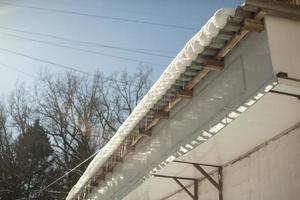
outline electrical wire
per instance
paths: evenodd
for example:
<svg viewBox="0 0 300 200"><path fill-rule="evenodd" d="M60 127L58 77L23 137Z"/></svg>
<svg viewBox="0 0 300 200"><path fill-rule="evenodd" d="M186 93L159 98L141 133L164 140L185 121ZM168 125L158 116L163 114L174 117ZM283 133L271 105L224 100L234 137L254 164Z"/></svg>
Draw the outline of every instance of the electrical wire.
<svg viewBox="0 0 300 200"><path fill-rule="evenodd" d="M16 68L16 67L9 65L6 64L2 62L0 62L0 66L1 66L8 69L12 70L29 77L35 79L37 79L42 78L35 75L25 72ZM110 78L106 78L102 77L103 79L107 81L111 81L116 82L122 84L123 82L119 80L114 80ZM96 77L97 75L91 73L85 72L84 71L84 75ZM134 84L134 82L132 85L137 87L141 87L140 86L139 84Z"/></svg>
<svg viewBox="0 0 300 200"><path fill-rule="evenodd" d="M8 69L12 70L27 76L35 79L38 78L38 77L32 74L25 72L14 67L10 65L8 65L4 63L0 62L0 66L1 66Z"/></svg>
<svg viewBox="0 0 300 200"><path fill-rule="evenodd" d="M50 61L35 57L25 54L18 52L3 48L0 47L0 51L2 51L12 54L20 56L43 63L52 65L57 67L81 73L88 75L89 75L89 72L84 71L73 67L57 63Z"/></svg>
<svg viewBox="0 0 300 200"><path fill-rule="evenodd" d="M0 51L1 51L12 54L24 57L28 59L43 63L48 64L55 66L59 68L66 69L72 71L73 71L84 74L88 76L92 75L89 72L81 70L77 68L62 64L57 63L47 60L39 58L33 56L18 52L3 48L0 47Z"/></svg>
<svg viewBox="0 0 300 200"><path fill-rule="evenodd" d="M147 55L160 57L165 58L172 58L172 56L160 54L155 53L151 53L139 50L137 50L126 48L115 46L102 44L96 43L97 46L108 48L124 51L135 53L143 54ZM11 36L20 38L26 40L30 40L32 41L46 43L51 44L51 42L49 41L38 40L24 37L11 34L5 33L2 32L1 34L5 35L9 35ZM57 47L57 44L56 45Z"/></svg>
<svg viewBox="0 0 300 200"><path fill-rule="evenodd" d="M4 2L0 2L0 4L8 5L9 6L25 8L29 9L40 10L50 12L54 12L63 14L67 14L80 16L97 18L101 18L101 19L117 21L134 23L150 25L154 26L158 26L168 28L174 28L184 30L194 31L197 30L196 28L192 27L184 26L173 24L169 24L140 20L125 18L108 16L104 15L98 15L94 14L82 13L74 11L65 10L50 8L46 8L33 6L17 4L10 3Z"/></svg>
<svg viewBox="0 0 300 200"><path fill-rule="evenodd" d="M90 50L74 47L69 46L60 44L57 44L52 42L41 40L34 39L15 35L6 33L1 33L0 31L0 34L9 36L23 40L39 43L42 43L48 45L64 48L87 53L99 55L109 57L125 60L139 63L143 63L150 64L156 66L165 66L164 64L160 64L146 61L130 58L126 57L118 56L110 54L98 52L96 51Z"/></svg>
<svg viewBox="0 0 300 200"><path fill-rule="evenodd" d="M75 170L88 161L92 158L97 155L97 153L101 150L99 150L97 151L83 161L73 168L65 173L64 175L58 178L49 184L45 187L40 190L40 194L41 193L56 183L62 179Z"/></svg>
<svg viewBox="0 0 300 200"><path fill-rule="evenodd" d="M37 32L28 31L14 28L2 26L0 26L0 29L16 32L21 33L39 36L46 37L54 39L59 40L66 42L70 42L72 44L81 45L85 45L99 47L109 48L118 50L122 50L132 52L138 53L157 52L174 53L176 52L170 51L166 51L154 49L140 48L131 48L116 46L99 43L95 42L83 41L79 40L75 40L59 36L55 35ZM155 53L156 54L150 54L153 55L162 57L167 56L165 57L170 57L170 55L163 55Z"/></svg>

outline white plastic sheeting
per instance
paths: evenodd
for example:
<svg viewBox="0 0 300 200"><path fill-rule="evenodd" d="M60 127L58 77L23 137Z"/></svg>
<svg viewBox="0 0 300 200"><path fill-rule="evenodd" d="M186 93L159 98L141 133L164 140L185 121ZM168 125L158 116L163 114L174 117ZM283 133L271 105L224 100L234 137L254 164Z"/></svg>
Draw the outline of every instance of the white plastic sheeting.
<svg viewBox="0 0 300 200"><path fill-rule="evenodd" d="M74 199L78 193L94 175L98 172L101 167L120 145L125 138L127 136L131 133L132 129L137 125L142 118L169 89L186 69L186 67L190 65L204 49L207 46L211 43L212 39L218 35L220 29L222 29L226 24L229 17L235 15L235 9L231 9L219 9L214 15L201 29L184 47L166 69L157 81L148 92L126 120L120 127L116 133L111 139L99 152L92 161L77 183L72 189L66 199L69 200Z"/></svg>

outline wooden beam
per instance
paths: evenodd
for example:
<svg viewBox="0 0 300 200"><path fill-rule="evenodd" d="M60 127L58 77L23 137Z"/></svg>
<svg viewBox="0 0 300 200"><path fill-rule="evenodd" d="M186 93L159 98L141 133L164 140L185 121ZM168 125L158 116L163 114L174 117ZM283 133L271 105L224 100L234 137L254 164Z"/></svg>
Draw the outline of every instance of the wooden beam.
<svg viewBox="0 0 300 200"><path fill-rule="evenodd" d="M147 130L141 129L140 128L139 135L143 136L147 136L148 137L152 135L152 133L150 129Z"/></svg>
<svg viewBox="0 0 300 200"><path fill-rule="evenodd" d="M268 10L268 15L278 17L287 19L291 20L300 21L300 17L299 15L295 15L288 13L282 12L275 10Z"/></svg>
<svg viewBox="0 0 300 200"><path fill-rule="evenodd" d="M152 129L159 121L161 119L157 118L155 118L146 126L145 130L148 131Z"/></svg>
<svg viewBox="0 0 300 200"><path fill-rule="evenodd" d="M99 185L99 183L95 181L92 181L91 184L92 187L98 187Z"/></svg>
<svg viewBox="0 0 300 200"><path fill-rule="evenodd" d="M99 174L101 175L96 176L96 181L105 181L105 175L103 174Z"/></svg>
<svg viewBox="0 0 300 200"><path fill-rule="evenodd" d="M113 163L116 163L117 164L122 162L123 160L124 159L120 156L116 154L117 155L113 154Z"/></svg>
<svg viewBox="0 0 300 200"><path fill-rule="evenodd" d="M210 69L208 69L204 68L204 69L200 71L198 75L196 76L189 82L187 84L185 87L185 89L189 90L193 89L196 84L201 80L209 73Z"/></svg>
<svg viewBox="0 0 300 200"><path fill-rule="evenodd" d="M270 2L270 0L246 0L246 4L254 6L260 8L268 10L272 10L291 15L298 16L300 17L300 9L299 5L293 5L289 3L285 2L274 1Z"/></svg>
<svg viewBox="0 0 300 200"><path fill-rule="evenodd" d="M222 71L224 68L224 62L219 60L215 60L209 59L210 60L206 60L204 63L204 68L207 69L214 71Z"/></svg>
<svg viewBox="0 0 300 200"><path fill-rule="evenodd" d="M113 172L113 169L110 167L103 167L102 170L104 174L111 173Z"/></svg>
<svg viewBox="0 0 300 200"><path fill-rule="evenodd" d="M254 19L258 21L262 21L263 18L267 15L268 11L264 9L260 9L255 15Z"/></svg>
<svg viewBox="0 0 300 200"><path fill-rule="evenodd" d="M193 96L193 90L189 90L183 89L184 90L179 90L176 95L176 97L178 97L184 99L191 99Z"/></svg>
<svg viewBox="0 0 300 200"><path fill-rule="evenodd" d="M261 31L262 31L264 26L262 25L261 21L265 15L265 11L260 11L255 15L254 19L246 18L243 23L243 25L240 29L226 44L217 54L215 57L216 60L222 60L243 38L251 31L256 31L254 32ZM255 24L254 22L255 20Z"/></svg>
<svg viewBox="0 0 300 200"><path fill-rule="evenodd" d="M149 131L162 119L169 119L169 110L162 109L162 110L158 112L154 115L154 119L145 127L145 131Z"/></svg>
<svg viewBox="0 0 300 200"><path fill-rule="evenodd" d="M215 59L220 60L222 60L229 52L233 48L237 45L239 41L245 37L245 35L250 31L243 29L242 30L238 32L233 36L231 40L229 40L223 48L219 51L215 57Z"/></svg>
<svg viewBox="0 0 300 200"><path fill-rule="evenodd" d="M243 23L243 25L242 29L246 30L250 32L260 32L264 30L264 26L262 22L263 21L258 20L260 21L254 19L246 18Z"/></svg>
<svg viewBox="0 0 300 200"><path fill-rule="evenodd" d="M179 97L176 98L172 99L169 103L169 104L162 109L165 111L169 111L178 103L183 99Z"/></svg>
<svg viewBox="0 0 300 200"><path fill-rule="evenodd" d="M169 112L167 111L162 110L162 111L157 112L154 116L155 119L168 119L169 117Z"/></svg>
<svg viewBox="0 0 300 200"><path fill-rule="evenodd" d="M135 146L131 145L128 145L126 148L127 153L130 152L135 152Z"/></svg>

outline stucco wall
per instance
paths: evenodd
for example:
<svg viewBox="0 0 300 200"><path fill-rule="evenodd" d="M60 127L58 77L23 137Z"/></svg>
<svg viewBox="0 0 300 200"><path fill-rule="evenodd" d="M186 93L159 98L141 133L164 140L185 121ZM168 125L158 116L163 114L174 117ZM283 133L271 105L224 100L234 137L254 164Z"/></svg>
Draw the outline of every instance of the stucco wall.
<svg viewBox="0 0 300 200"><path fill-rule="evenodd" d="M275 73L278 72L287 72L291 77L300 79L300 69L299 71L300 63L300 22L292 20L280 18L269 16L268 15L265 19L267 34L268 34L269 46L271 54L272 64L273 64Z"/></svg>

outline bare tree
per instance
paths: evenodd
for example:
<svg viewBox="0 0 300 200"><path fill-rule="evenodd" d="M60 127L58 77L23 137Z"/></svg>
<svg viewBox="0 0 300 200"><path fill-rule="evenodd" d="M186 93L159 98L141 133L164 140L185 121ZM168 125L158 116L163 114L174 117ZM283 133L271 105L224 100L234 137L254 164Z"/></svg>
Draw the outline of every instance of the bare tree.
<svg viewBox="0 0 300 200"><path fill-rule="evenodd" d="M126 118L148 90L151 84L150 80L151 68L145 67L140 67L137 73L130 75L125 71L113 74L112 76L107 77L99 72L92 76L88 75L78 75L72 72L64 74L43 74L37 84L35 91L35 97L36 109L40 116L41 123L51 137L51 142L56 150L57 162L67 170L75 166L101 147L106 144ZM82 170L77 170L79 177L86 166L83 166Z"/></svg>
<svg viewBox="0 0 300 200"><path fill-rule="evenodd" d="M15 155L14 151L12 134L10 130L9 131L7 110L5 106L1 101L0 104L0 199L15 199L15 197L19 195L18 192L19 184L22 180L17 171L17 167L15 163Z"/></svg>
<svg viewBox="0 0 300 200"><path fill-rule="evenodd" d="M110 105L114 108L114 115L115 119L120 126L128 116L133 110L134 108L147 92L150 88L151 84L151 79L152 69L145 66L141 66L135 74L128 74L127 70L120 73L114 74L111 78L114 95L112 101L113 99L112 105Z"/></svg>
<svg viewBox="0 0 300 200"><path fill-rule="evenodd" d="M9 104L9 110L12 120L11 122L13 127L17 128L21 133L25 133L25 131L33 116L33 105L29 103L32 101L31 95L30 97L29 91L26 90L24 84L20 83L17 83L15 89L11 94Z"/></svg>
<svg viewBox="0 0 300 200"><path fill-rule="evenodd" d="M135 73L130 74L125 71L118 72L111 75L107 76L99 72L93 75L84 75L71 72L52 74L48 72L41 74L40 78L36 81L34 91L26 90L22 84L17 85L9 100L8 109L6 109L4 105L0 104L0 175L3 176L0 180L0 194L5 194L5 200L11 193L18 194L17 190L20 190L19 194L23 194L22 189L24 185L24 180L19 175L23 173L20 166L17 170L13 165L17 165L16 147L20 142L17 138L15 142L11 136L28 135L28 131L32 130L34 120L38 120L40 125L48 136L51 147L54 151L51 154L52 173L48 172L47 177L53 180L80 163L96 151L104 146L115 133L119 127L150 88L151 84L151 68L142 65ZM56 184L53 188L59 192L64 192L70 189L82 174L88 164L86 163L65 178L62 183ZM19 198L16 195L7 199ZM26 139L30 147L30 140ZM10 179L7 179L7 174L9 174ZM25 145L19 145L20 149ZM20 150L19 153L24 151Z"/></svg>

